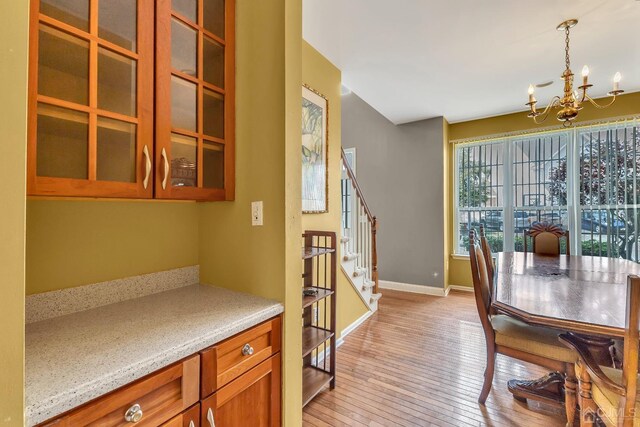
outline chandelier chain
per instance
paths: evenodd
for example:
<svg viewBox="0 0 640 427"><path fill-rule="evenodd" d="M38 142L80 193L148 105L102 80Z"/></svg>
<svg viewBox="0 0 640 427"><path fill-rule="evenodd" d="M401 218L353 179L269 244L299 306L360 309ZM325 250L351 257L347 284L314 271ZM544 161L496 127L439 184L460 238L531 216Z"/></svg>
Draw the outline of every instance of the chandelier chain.
<svg viewBox="0 0 640 427"><path fill-rule="evenodd" d="M567 27L565 30L565 45L566 43L565 50L565 57L566 69L570 71L570 64L569 47L570 39L569 35L570 33L570 29L567 25Z"/></svg>

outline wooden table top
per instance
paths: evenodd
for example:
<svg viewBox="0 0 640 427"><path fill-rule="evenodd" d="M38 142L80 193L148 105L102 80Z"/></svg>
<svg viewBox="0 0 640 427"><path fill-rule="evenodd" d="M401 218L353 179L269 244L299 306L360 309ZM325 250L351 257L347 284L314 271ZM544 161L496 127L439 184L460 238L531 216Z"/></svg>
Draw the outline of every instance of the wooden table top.
<svg viewBox="0 0 640 427"><path fill-rule="evenodd" d="M581 256L547 256L514 252L495 253L496 261L496 275L492 303L497 310L511 315L531 324L554 327L561 329L584 334L595 334L620 337L624 335L627 274L640 275L640 264L631 261L601 257Z"/></svg>

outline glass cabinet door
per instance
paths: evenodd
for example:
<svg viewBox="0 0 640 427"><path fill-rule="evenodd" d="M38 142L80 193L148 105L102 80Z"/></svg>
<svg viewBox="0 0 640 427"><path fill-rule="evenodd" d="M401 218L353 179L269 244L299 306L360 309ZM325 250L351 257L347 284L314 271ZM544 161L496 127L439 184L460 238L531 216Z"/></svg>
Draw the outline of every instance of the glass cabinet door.
<svg viewBox="0 0 640 427"><path fill-rule="evenodd" d="M208 200L232 200L234 195L234 41L234 0L158 0L156 15L156 197L162 198Z"/></svg>
<svg viewBox="0 0 640 427"><path fill-rule="evenodd" d="M28 195L42 195L153 198L152 162L153 158L153 28L154 0L33 0L30 41L31 57L29 93Z"/></svg>

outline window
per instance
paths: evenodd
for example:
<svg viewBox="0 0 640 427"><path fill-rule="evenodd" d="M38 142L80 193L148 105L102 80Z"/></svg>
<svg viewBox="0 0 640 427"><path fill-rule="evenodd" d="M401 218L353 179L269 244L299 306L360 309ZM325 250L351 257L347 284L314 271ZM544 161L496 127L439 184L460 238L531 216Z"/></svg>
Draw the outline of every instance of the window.
<svg viewBox="0 0 640 427"><path fill-rule="evenodd" d="M456 153L457 175L457 193L458 207L457 211L459 236L458 246L466 254L469 247L468 233L469 229L484 224L486 229L487 237L494 251L502 251L502 247L504 227L503 215L504 157L503 152L504 144L499 141L494 142L457 147Z"/></svg>
<svg viewBox="0 0 640 427"><path fill-rule="evenodd" d="M523 233L533 222L540 221L559 224L570 230L572 253L576 254L618 257L639 261L638 229L640 200L640 122L630 121L624 123L512 137L460 145L455 148L456 181L455 192L456 254L468 254L468 230L484 224L492 251L514 250L523 251Z"/></svg>

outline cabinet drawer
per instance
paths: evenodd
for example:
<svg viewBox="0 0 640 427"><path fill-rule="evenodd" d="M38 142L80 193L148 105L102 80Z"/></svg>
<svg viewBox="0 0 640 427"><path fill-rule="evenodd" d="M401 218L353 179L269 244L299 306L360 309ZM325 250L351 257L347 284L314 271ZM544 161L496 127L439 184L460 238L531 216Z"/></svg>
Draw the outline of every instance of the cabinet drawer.
<svg viewBox="0 0 640 427"><path fill-rule="evenodd" d="M218 389L246 372L279 351L281 347L281 318L277 317L254 327L231 338L215 346L201 352L202 365L201 374L201 397L205 398Z"/></svg>
<svg viewBox="0 0 640 427"><path fill-rule="evenodd" d="M93 401L55 420L45 423L46 426L99 426L103 427L122 426L134 424L125 419L127 412L137 404L141 412L141 417L135 426L157 426L170 419L199 401L199 356L195 355L183 361L161 370Z"/></svg>
<svg viewBox="0 0 640 427"><path fill-rule="evenodd" d="M281 423L281 357L279 353L258 365L220 389L212 395L201 402L201 427L213 427L217 426L226 427L279 427Z"/></svg>
<svg viewBox="0 0 640 427"><path fill-rule="evenodd" d="M200 427L200 404L198 403L182 413L176 416L161 426L162 427Z"/></svg>

